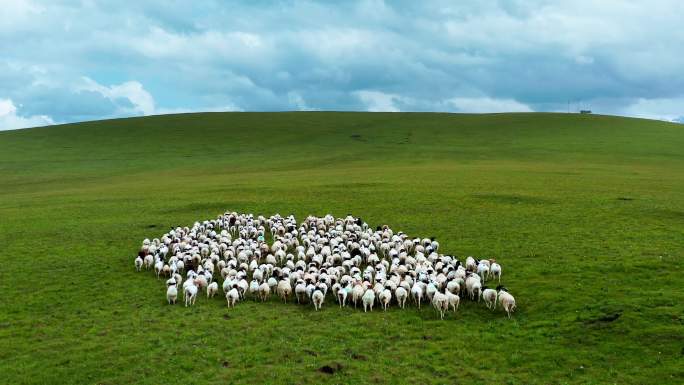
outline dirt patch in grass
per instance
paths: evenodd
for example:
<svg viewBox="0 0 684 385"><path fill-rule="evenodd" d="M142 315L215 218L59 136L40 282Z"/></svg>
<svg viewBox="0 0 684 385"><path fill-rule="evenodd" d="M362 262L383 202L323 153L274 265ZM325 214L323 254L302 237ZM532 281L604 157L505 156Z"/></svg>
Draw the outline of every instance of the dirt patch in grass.
<svg viewBox="0 0 684 385"><path fill-rule="evenodd" d="M337 363L333 363L331 364L325 365L319 368L318 369L319 372L327 374L331 374L331 375L341 370L342 370L343 366L341 364Z"/></svg>

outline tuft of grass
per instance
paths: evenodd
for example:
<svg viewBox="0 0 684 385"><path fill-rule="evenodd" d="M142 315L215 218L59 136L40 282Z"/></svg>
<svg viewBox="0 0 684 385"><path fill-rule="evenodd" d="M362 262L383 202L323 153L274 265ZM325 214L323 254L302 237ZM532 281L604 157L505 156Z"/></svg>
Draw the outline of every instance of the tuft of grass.
<svg viewBox="0 0 684 385"><path fill-rule="evenodd" d="M503 114L479 115L404 113L312 113L217 113L173 115L92 122L0 133L0 372L5 383L300 383L528 383L680 383L684 341L682 257L684 241L684 126L616 117L557 114ZM164 284L150 272L134 273L133 258L142 238L159 236L170 227L216 216L226 210L260 213L359 215L372 225L385 224L414 235L436 236L445 252L495 258L503 265L503 282L516 298L519 306L511 321L501 312L464 300L458 312L441 321L429 307L369 313L335 306L329 297L322 311L273 300L266 304L246 301L228 310L223 298L198 298L196 307L166 306Z"/></svg>

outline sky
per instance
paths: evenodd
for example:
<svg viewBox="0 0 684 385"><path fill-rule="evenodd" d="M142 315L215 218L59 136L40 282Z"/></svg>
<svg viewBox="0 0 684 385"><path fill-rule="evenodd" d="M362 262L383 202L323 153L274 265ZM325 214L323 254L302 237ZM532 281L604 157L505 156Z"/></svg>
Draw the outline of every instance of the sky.
<svg viewBox="0 0 684 385"><path fill-rule="evenodd" d="M210 1L138 0L134 1L0 0L0 130L100 119L183 112L317 110L474 112L575 111L586 109L601 113L684 122L684 0L631 0L388 1Z"/></svg>

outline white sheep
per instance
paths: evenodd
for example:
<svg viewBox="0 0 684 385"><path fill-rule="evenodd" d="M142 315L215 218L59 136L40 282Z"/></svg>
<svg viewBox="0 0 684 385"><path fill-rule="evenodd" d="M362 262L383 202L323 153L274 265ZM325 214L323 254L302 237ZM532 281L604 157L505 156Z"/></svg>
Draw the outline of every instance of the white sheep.
<svg viewBox="0 0 684 385"><path fill-rule="evenodd" d="M159 279L164 267L164 265L163 261L159 260L155 263L154 267L156 274L157 278Z"/></svg>
<svg viewBox="0 0 684 385"><path fill-rule="evenodd" d="M345 307L346 305L346 301L348 296L351 291L351 288L349 291L348 289L343 287L338 290L336 296L338 300L340 308Z"/></svg>
<svg viewBox="0 0 684 385"><path fill-rule="evenodd" d="M426 299L439 310L442 319L447 310L457 311L461 298L467 294L473 300L483 298L488 308L495 308L502 295L482 286L484 281L493 278L501 279L501 266L494 260L466 258L464 266L453 256L440 254L440 244L431 238L411 237L401 232L395 232L388 226L378 226L375 231L364 222L349 215L344 218L310 216L298 223L293 216L283 217L277 214L267 217L227 212L216 219L197 222L190 227L175 227L160 237L144 243L134 261L136 272L154 267L157 277L170 276L176 284L176 297L181 286L188 306L195 304L197 294L206 288L209 299L218 292L219 283L213 283L215 268L219 271L228 306L233 307L249 292L255 300L266 301L273 292L286 302L294 291L299 303L310 299L316 310L320 310L329 288L341 308L351 298L355 306L361 301L366 312L379 301L385 312L394 298L401 309L411 296L419 308ZM515 308L514 302L505 309L510 317ZM273 242L264 241L268 233ZM185 274L188 269L186 282L179 273ZM441 304L446 297L446 308Z"/></svg>
<svg viewBox="0 0 684 385"><path fill-rule="evenodd" d="M502 272L501 266L498 263L494 262L491 264L490 271L490 272L492 276L497 278L498 280L500 283Z"/></svg>
<svg viewBox="0 0 684 385"><path fill-rule="evenodd" d="M295 288L295 296L298 304L301 303L305 302L305 301L307 297L307 287L304 281L303 280L299 280L296 285Z"/></svg>
<svg viewBox="0 0 684 385"><path fill-rule="evenodd" d="M225 279L222 285L222 289L224 293L227 293L233 286L233 282L232 280L227 278L228 279Z"/></svg>
<svg viewBox="0 0 684 385"><path fill-rule="evenodd" d="M392 294L390 290L389 289L385 289L379 294L378 298L383 307L383 310L386 311L390 303L392 298Z"/></svg>
<svg viewBox="0 0 684 385"><path fill-rule="evenodd" d="M444 317L444 313L449 310L448 309L449 303L448 304L448 299L446 295L440 292L435 292L432 299L432 304L435 309L440 313L440 318L443 319Z"/></svg>
<svg viewBox="0 0 684 385"><path fill-rule="evenodd" d="M175 304L177 299L177 284L176 279L172 278L168 280L167 281L167 300L169 304L170 305Z"/></svg>
<svg viewBox="0 0 684 385"><path fill-rule="evenodd" d="M213 282L207 286L207 298L213 298L218 292L218 284L217 282Z"/></svg>
<svg viewBox="0 0 684 385"><path fill-rule="evenodd" d="M477 274L470 274L466 279L465 283L466 285L466 289L471 300L477 299L479 301L481 291L481 287L480 278Z"/></svg>
<svg viewBox="0 0 684 385"><path fill-rule="evenodd" d="M362 298L365 292L365 289L362 284L358 284L353 287L352 292L352 301L354 304L355 309L357 305L358 300L359 301L363 299Z"/></svg>
<svg viewBox="0 0 684 385"><path fill-rule="evenodd" d="M496 289L498 289L498 294L499 302L504 310L505 310L507 314L509 319L511 318L511 313L516 309L516 303L514 297L509 293L505 287L500 286Z"/></svg>
<svg viewBox="0 0 684 385"><path fill-rule="evenodd" d="M411 289L411 293L412 297L417 304L418 308L419 310L421 306L421 301L423 296L423 292L422 287L419 282L416 282Z"/></svg>
<svg viewBox="0 0 684 385"><path fill-rule="evenodd" d="M194 305L197 295L198 291L198 287L195 285L194 281L190 281L190 283L184 288L185 298L185 305L187 308L188 304L193 305Z"/></svg>
<svg viewBox="0 0 684 385"><path fill-rule="evenodd" d="M426 292L426 293L428 300L432 300L432 299L434 295L437 291L437 289L436 285L432 282L431 282L427 285Z"/></svg>
<svg viewBox="0 0 684 385"><path fill-rule="evenodd" d="M489 265L482 262L485 260L483 260L478 264L477 271L478 275L481 277L483 282L485 282L488 277L489 273Z"/></svg>
<svg viewBox="0 0 684 385"><path fill-rule="evenodd" d="M270 287L267 282L263 282L259 287L259 295L261 299L262 303L263 302L269 299L271 291Z"/></svg>
<svg viewBox="0 0 684 385"><path fill-rule="evenodd" d="M146 255L144 258L144 266L146 270L149 270L152 266L154 262L154 259L152 255Z"/></svg>
<svg viewBox="0 0 684 385"><path fill-rule="evenodd" d="M259 289L260 285L258 281L255 279L253 279L250 283L249 287L249 291L250 297L251 295L256 302L257 297L259 293Z"/></svg>
<svg viewBox="0 0 684 385"><path fill-rule="evenodd" d="M400 286L396 289L395 293L396 299L397 297L397 302L400 307L400 308L404 309L406 300L407 300L408 294L408 293L404 287Z"/></svg>
<svg viewBox="0 0 684 385"><path fill-rule="evenodd" d="M477 264L475 259L471 256L468 256L466 259L466 271L468 271L475 272L477 268Z"/></svg>
<svg viewBox="0 0 684 385"><path fill-rule="evenodd" d="M229 290L226 294L226 298L228 305L228 307L235 307L236 302L239 301L240 295L239 293L237 284L234 284L231 290Z"/></svg>
<svg viewBox="0 0 684 385"><path fill-rule="evenodd" d="M449 307L453 309L455 313L458 309L460 302L460 298L457 294L447 291L445 291L445 295L446 295Z"/></svg>
<svg viewBox="0 0 684 385"><path fill-rule="evenodd" d="M460 292L460 285L458 281L459 280L454 279L454 280L448 282L446 287L447 291L448 291L455 294Z"/></svg>
<svg viewBox="0 0 684 385"><path fill-rule="evenodd" d="M322 290L318 288L313 292L313 293L311 298L315 309L317 312L322 306L324 301L325 295L324 295Z"/></svg>
<svg viewBox="0 0 684 385"><path fill-rule="evenodd" d="M494 310L496 306L497 298L497 294L496 290L488 288L485 286L481 289L483 289L482 294L482 298L488 308Z"/></svg>
<svg viewBox="0 0 684 385"><path fill-rule="evenodd" d="M372 310L375 299L375 292L371 289L367 289L364 294L363 293L362 299L364 310L364 312L366 312L368 306L370 309L371 312Z"/></svg>
<svg viewBox="0 0 684 385"><path fill-rule="evenodd" d="M290 296L292 292L292 288L289 281L285 279L283 279L278 283L277 290L279 297L283 299L286 304L287 300L289 296Z"/></svg>

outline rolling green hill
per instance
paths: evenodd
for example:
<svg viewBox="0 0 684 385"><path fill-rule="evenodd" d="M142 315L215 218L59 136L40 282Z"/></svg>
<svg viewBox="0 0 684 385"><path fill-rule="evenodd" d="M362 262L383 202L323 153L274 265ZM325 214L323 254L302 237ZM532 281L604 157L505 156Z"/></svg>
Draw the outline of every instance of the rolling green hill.
<svg viewBox="0 0 684 385"><path fill-rule="evenodd" d="M0 371L3 383L165 383L466 383L470 384L517 383L681 383L684 372L684 125L616 117L558 114L313 113L214 113L171 115L81 123L0 133ZM227 210L258 213L360 215L372 225L385 224L413 235L436 236L445 252L496 258L503 266L503 281L519 304L512 321L469 300L442 322L430 308L367 313L336 307L331 297L317 314L312 307L247 301L229 310L223 298L199 298L194 308L165 305L164 284L150 272L135 273L132 261L142 239L161 236L169 227L214 217ZM338 369L333 375L318 371L324 364Z"/></svg>

